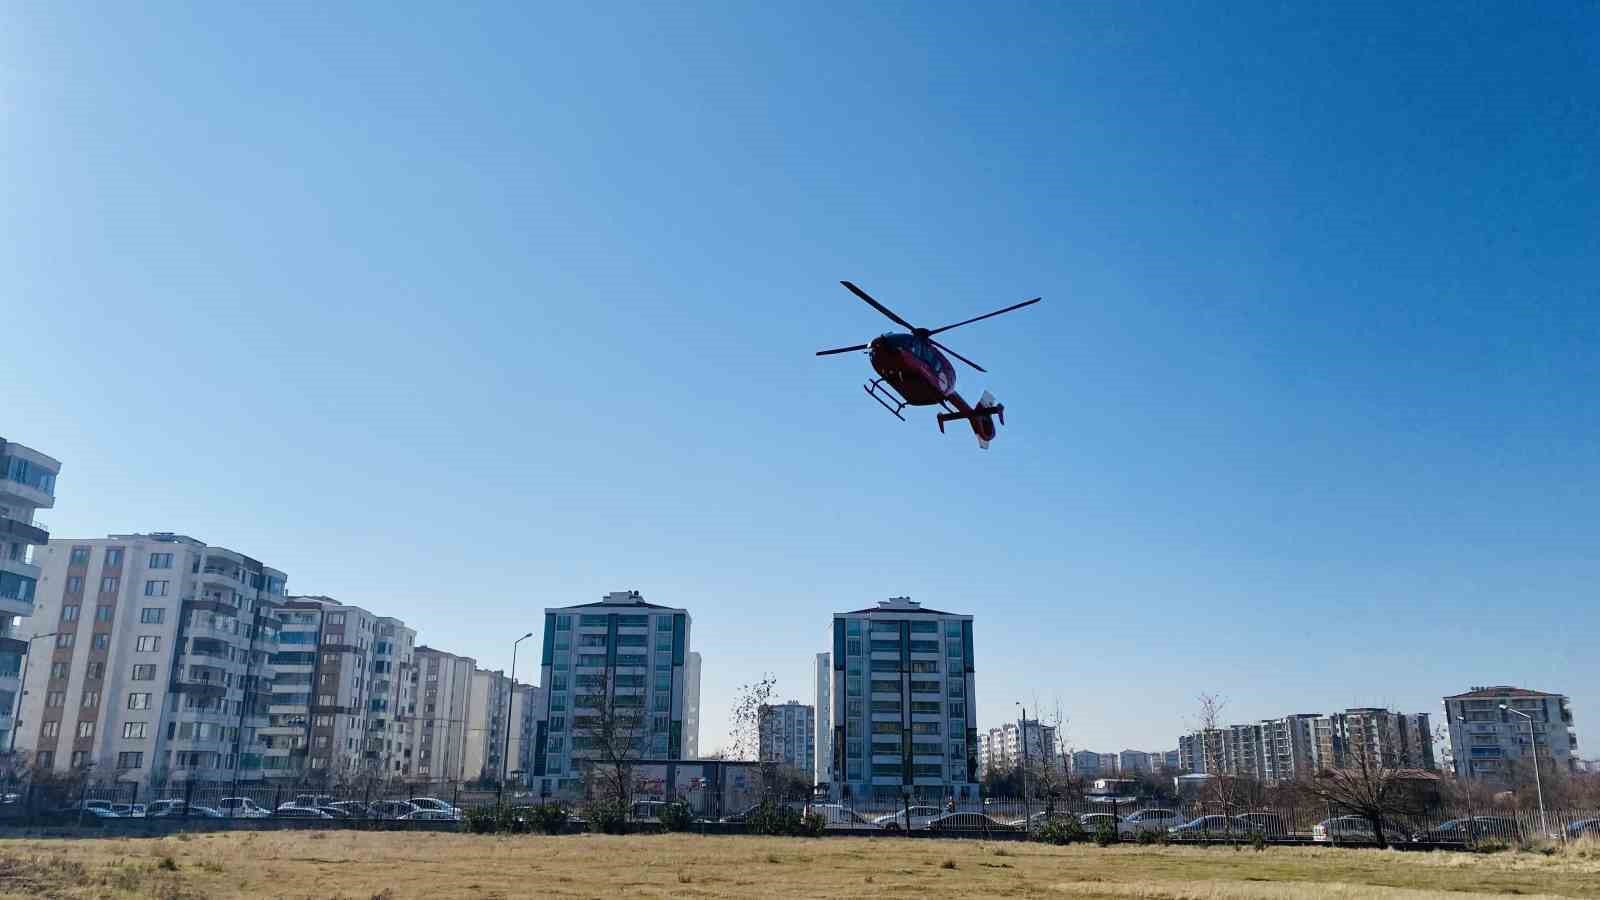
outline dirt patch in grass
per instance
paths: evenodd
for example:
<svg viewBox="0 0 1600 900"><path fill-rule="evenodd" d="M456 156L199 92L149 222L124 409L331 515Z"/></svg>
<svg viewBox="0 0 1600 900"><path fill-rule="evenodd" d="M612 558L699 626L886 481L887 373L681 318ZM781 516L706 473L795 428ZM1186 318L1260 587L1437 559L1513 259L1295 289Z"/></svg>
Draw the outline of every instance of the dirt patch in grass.
<svg viewBox="0 0 1600 900"><path fill-rule="evenodd" d="M158 897L167 900L254 897L332 897L350 900L458 897L547 897L860 898L890 896L1039 896L1189 900L1336 897L1421 900L1507 894L1554 897L1600 897L1600 853L1478 855L1318 848L1273 848L1250 854L1215 848L1015 844L1002 847L963 840L706 837L691 835L485 837L435 833L285 832L198 835L188 841L0 839L0 898Z"/></svg>

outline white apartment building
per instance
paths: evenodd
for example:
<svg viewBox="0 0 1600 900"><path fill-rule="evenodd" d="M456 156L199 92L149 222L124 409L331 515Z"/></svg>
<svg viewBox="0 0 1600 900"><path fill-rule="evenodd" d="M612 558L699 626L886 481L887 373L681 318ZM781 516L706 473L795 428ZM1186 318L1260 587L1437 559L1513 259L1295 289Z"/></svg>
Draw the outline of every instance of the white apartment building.
<svg viewBox="0 0 1600 900"><path fill-rule="evenodd" d="M489 671L479 669L473 671L470 681L463 761L464 774L467 779L498 782L504 774L508 778L514 766L508 763L505 754L511 741L515 741L515 725L510 726L514 734L507 735L507 718L513 711L511 707L514 685L511 679L500 670Z"/></svg>
<svg viewBox="0 0 1600 900"><path fill-rule="evenodd" d="M768 762L776 762L794 769L811 779L815 771L815 708L792 700L782 704L763 704L758 711L758 731L759 759Z"/></svg>
<svg viewBox="0 0 1600 900"><path fill-rule="evenodd" d="M815 731L814 735L815 765L813 773L814 783L820 785L830 783L832 767L832 741L831 696L832 672L831 653L823 652L815 655L814 688Z"/></svg>
<svg viewBox="0 0 1600 900"><path fill-rule="evenodd" d="M544 708L543 690L540 686L518 683L513 686L511 719L512 725L509 742L510 769L508 775L508 784L526 788L530 783L532 767L533 739L535 732L538 711Z"/></svg>
<svg viewBox="0 0 1600 900"><path fill-rule="evenodd" d="M1402 714L1379 708L1354 708L1331 714L1296 714L1184 735L1179 738L1182 766L1191 773L1253 778L1271 786L1307 777L1320 770L1353 768L1365 759L1386 767L1431 770L1436 769L1427 714Z"/></svg>
<svg viewBox="0 0 1600 900"><path fill-rule="evenodd" d="M572 794L581 788L583 767L594 754L594 728L604 711L639 718L637 746L629 749L639 757L654 760L685 760L684 724L690 687L688 668L692 619L687 610L647 603L637 591L613 592L597 602L545 610L540 682L545 686L546 707L536 722L533 769L541 795Z"/></svg>
<svg viewBox="0 0 1600 900"><path fill-rule="evenodd" d="M29 659L19 748L33 752L35 765L60 771L91 766L103 777L126 781L203 781L256 780L265 777L263 731L267 726L274 671L270 661L279 648L277 611L284 601L285 573L243 554L170 532L82 540L52 539L39 560L42 572L36 612L25 624L29 635L55 634L48 654Z"/></svg>
<svg viewBox="0 0 1600 900"><path fill-rule="evenodd" d="M418 644L414 651L415 711L411 724L410 737L414 751L412 758L417 776L432 781L463 781L481 773L465 774L465 744L470 717L469 700L476 660Z"/></svg>
<svg viewBox="0 0 1600 900"><path fill-rule="evenodd" d="M687 656L684 672L685 680L683 723L683 759L699 759L701 669L702 657L698 651L690 651Z"/></svg>
<svg viewBox="0 0 1600 900"><path fill-rule="evenodd" d="M1060 759L1056 727L1041 724L1037 719L1029 719L1021 727L1012 721L979 735L979 771L986 774L992 772L1004 774L1023 764L1025 759L1028 765L1052 767L1059 765ZM1023 734L1027 734L1025 750Z"/></svg>
<svg viewBox="0 0 1600 900"><path fill-rule="evenodd" d="M19 623L33 616L41 571L37 554L50 542L46 526L35 519L35 511L53 507L55 482L60 469L60 462L31 448L0 438L0 752L11 747L15 737L13 733L20 707L23 661L29 650L31 632L25 634Z"/></svg>
<svg viewBox="0 0 1600 900"><path fill-rule="evenodd" d="M1103 754L1093 751L1084 750L1073 752L1069 757L1069 770L1074 776L1083 777L1092 777L1117 774L1117 754Z"/></svg>
<svg viewBox="0 0 1600 900"><path fill-rule="evenodd" d="M269 777L297 778L304 774L333 778L361 773L398 777L412 775L409 718L414 682L410 674L416 632L400 621L322 596L288 597L276 614L279 621L279 650L272 657L274 676L267 726L260 731L264 746L264 766Z"/></svg>
<svg viewBox="0 0 1600 900"><path fill-rule="evenodd" d="M1509 686L1485 686L1442 698L1449 732L1449 752L1457 777L1483 779L1504 783L1531 776L1531 767L1535 756L1541 772L1577 772L1576 738L1568 696Z"/></svg>
<svg viewBox="0 0 1600 900"><path fill-rule="evenodd" d="M978 798L978 737L976 722L972 617L925 608L901 596L868 608L835 614L832 624L832 771L828 780L834 799L894 800L909 795L917 799L971 801Z"/></svg>

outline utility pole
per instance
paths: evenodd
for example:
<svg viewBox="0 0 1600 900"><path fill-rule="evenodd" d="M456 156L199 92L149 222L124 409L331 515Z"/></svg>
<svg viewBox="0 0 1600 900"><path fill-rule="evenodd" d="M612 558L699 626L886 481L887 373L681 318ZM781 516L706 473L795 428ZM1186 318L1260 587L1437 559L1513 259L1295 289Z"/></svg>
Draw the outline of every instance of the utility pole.
<svg viewBox="0 0 1600 900"><path fill-rule="evenodd" d="M1027 773L1028 755L1027 749L1026 730L1027 719L1025 706L1019 700L1015 703L1020 708L1021 716L1019 723L1019 737L1022 762L1021 769L1024 806L1024 831L1031 831L1031 802L1029 797Z"/></svg>
<svg viewBox="0 0 1600 900"><path fill-rule="evenodd" d="M1509 712L1520 716L1527 720L1530 737L1530 753L1534 764L1536 785L1540 817L1541 839L1548 835L1548 829L1542 792L1542 783L1538 758L1537 740L1533 725L1533 718L1530 714L1511 708L1507 704L1503 703L1498 706L1502 711Z"/></svg>
<svg viewBox="0 0 1600 900"><path fill-rule="evenodd" d="M16 746L17 733L22 723L20 716L21 712L31 654L32 642L38 639L57 636L60 632L52 632L33 636L27 639L28 651L23 657L19 687L13 712L13 719L10 737L8 753L14 757Z"/></svg>
<svg viewBox="0 0 1600 900"><path fill-rule="evenodd" d="M497 793L497 807L503 800L504 788L509 768L509 747L511 732L511 720L513 701L516 685L515 679L516 661L518 646L523 641L533 636L531 631L513 642L513 654L510 678L510 683L507 693L504 747L502 755L502 770Z"/></svg>

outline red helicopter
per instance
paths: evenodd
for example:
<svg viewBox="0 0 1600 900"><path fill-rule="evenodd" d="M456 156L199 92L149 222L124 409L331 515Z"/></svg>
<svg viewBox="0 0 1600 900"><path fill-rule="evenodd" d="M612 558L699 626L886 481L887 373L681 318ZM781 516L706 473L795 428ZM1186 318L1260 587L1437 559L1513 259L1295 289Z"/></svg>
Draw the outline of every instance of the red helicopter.
<svg viewBox="0 0 1600 900"><path fill-rule="evenodd" d="M1004 425L1004 408L986 390L975 407L967 403L953 388L956 380L953 364L938 351L943 351L981 372L987 372L982 367L933 339L933 335L1040 302L1038 297L993 312L935 329L915 327L849 281L841 281L843 286L891 320L907 329L910 333L887 333L867 343L816 352L817 357L868 349L871 364L880 377L864 385L866 392L904 422L903 407L940 405L946 411L937 415L940 432L948 421L966 418L977 436L980 448L986 448L997 432L995 417Z"/></svg>

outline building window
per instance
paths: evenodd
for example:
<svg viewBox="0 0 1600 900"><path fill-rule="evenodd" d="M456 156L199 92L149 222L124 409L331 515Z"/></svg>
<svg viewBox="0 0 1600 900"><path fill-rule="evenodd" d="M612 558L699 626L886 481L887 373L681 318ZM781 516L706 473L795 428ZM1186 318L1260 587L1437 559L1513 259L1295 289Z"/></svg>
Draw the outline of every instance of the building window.
<svg viewBox="0 0 1600 900"><path fill-rule="evenodd" d="M49 691L46 696L45 707L62 707L64 703L65 692L61 691Z"/></svg>
<svg viewBox="0 0 1600 900"><path fill-rule="evenodd" d="M118 567L122 564L123 556L123 548L107 548L105 555L105 565L109 567Z"/></svg>
<svg viewBox="0 0 1600 900"><path fill-rule="evenodd" d="M109 639L110 635L107 633L97 633L92 636L91 645L91 649L96 650L105 650L109 648Z"/></svg>
<svg viewBox="0 0 1600 900"><path fill-rule="evenodd" d="M69 593L81 593L83 586L83 578L80 576L68 576L66 583L66 591Z"/></svg>
<svg viewBox="0 0 1600 900"><path fill-rule="evenodd" d="M138 769L142 768L143 758L143 751L125 751L118 754L118 769Z"/></svg>
<svg viewBox="0 0 1600 900"><path fill-rule="evenodd" d="M68 677L68 663L64 662L56 662L52 664L49 677L52 679L62 679Z"/></svg>
<svg viewBox="0 0 1600 900"><path fill-rule="evenodd" d="M151 693L145 692L133 692L128 695L128 701L127 708L130 710L145 710L150 708Z"/></svg>
<svg viewBox="0 0 1600 900"><path fill-rule="evenodd" d="M149 557L147 568L154 569L168 569L172 568L173 562L173 554L169 553L152 553Z"/></svg>
<svg viewBox="0 0 1600 900"><path fill-rule="evenodd" d="M114 576L107 576L102 578L100 589L101 593L114 593L119 589L120 581L118 577Z"/></svg>
<svg viewBox="0 0 1600 900"><path fill-rule="evenodd" d="M146 624L162 624L164 620L164 608L156 607L148 607L141 610L141 623Z"/></svg>
<svg viewBox="0 0 1600 900"><path fill-rule="evenodd" d="M92 721L82 721L78 723L77 734L77 738L91 738L95 735L96 722Z"/></svg>
<svg viewBox="0 0 1600 900"><path fill-rule="evenodd" d="M136 664L132 668L131 680L142 681L147 681L154 680L156 668L155 664Z"/></svg>
<svg viewBox="0 0 1600 900"><path fill-rule="evenodd" d="M73 751L70 758L70 766L75 769L84 767L89 761L89 753L86 751Z"/></svg>
<svg viewBox="0 0 1600 900"><path fill-rule="evenodd" d="M341 626L345 624L346 618L346 614L342 612L338 613L330 613L325 616L325 624L332 626L336 625Z"/></svg>
<svg viewBox="0 0 1600 900"><path fill-rule="evenodd" d="M86 691L82 692L80 706L84 708L98 707L99 691Z"/></svg>
<svg viewBox="0 0 1600 900"><path fill-rule="evenodd" d="M323 706L331 706L335 705L336 699L334 695L330 694L318 694L318 705Z"/></svg>
<svg viewBox="0 0 1600 900"><path fill-rule="evenodd" d="M70 557L70 564L87 564L90 553L90 548L86 547L75 547L71 550Z"/></svg>
<svg viewBox="0 0 1600 900"><path fill-rule="evenodd" d="M109 622L113 619L115 607L101 605L96 608L95 620L98 622Z"/></svg>
<svg viewBox="0 0 1600 900"><path fill-rule="evenodd" d="M85 677L89 679L99 679L103 678L104 672L104 663L99 661L96 661L87 663Z"/></svg>
<svg viewBox="0 0 1600 900"><path fill-rule="evenodd" d="M168 595L169 583L167 580L147 580L145 584L144 596L149 597L164 597Z"/></svg>
<svg viewBox="0 0 1600 900"><path fill-rule="evenodd" d="M35 754L35 767L38 769L47 770L53 767L54 755L54 751L40 751Z"/></svg>
<svg viewBox="0 0 1600 900"><path fill-rule="evenodd" d="M160 642L159 636L151 635L142 635L137 638L136 643L136 652L156 652L159 650Z"/></svg>
<svg viewBox="0 0 1600 900"><path fill-rule="evenodd" d="M559 615L555 617L555 631L569 631L571 628L571 616Z"/></svg>
<svg viewBox="0 0 1600 900"><path fill-rule="evenodd" d="M60 615L60 620L64 622L76 621L79 617L80 607L76 605L67 605L62 607Z"/></svg>
<svg viewBox="0 0 1600 900"><path fill-rule="evenodd" d="M47 738L53 739L58 737L60 721L45 721L41 727L41 736Z"/></svg>
<svg viewBox="0 0 1600 900"><path fill-rule="evenodd" d="M75 643L75 634L70 632L57 634L56 647L60 649L72 648Z"/></svg>

